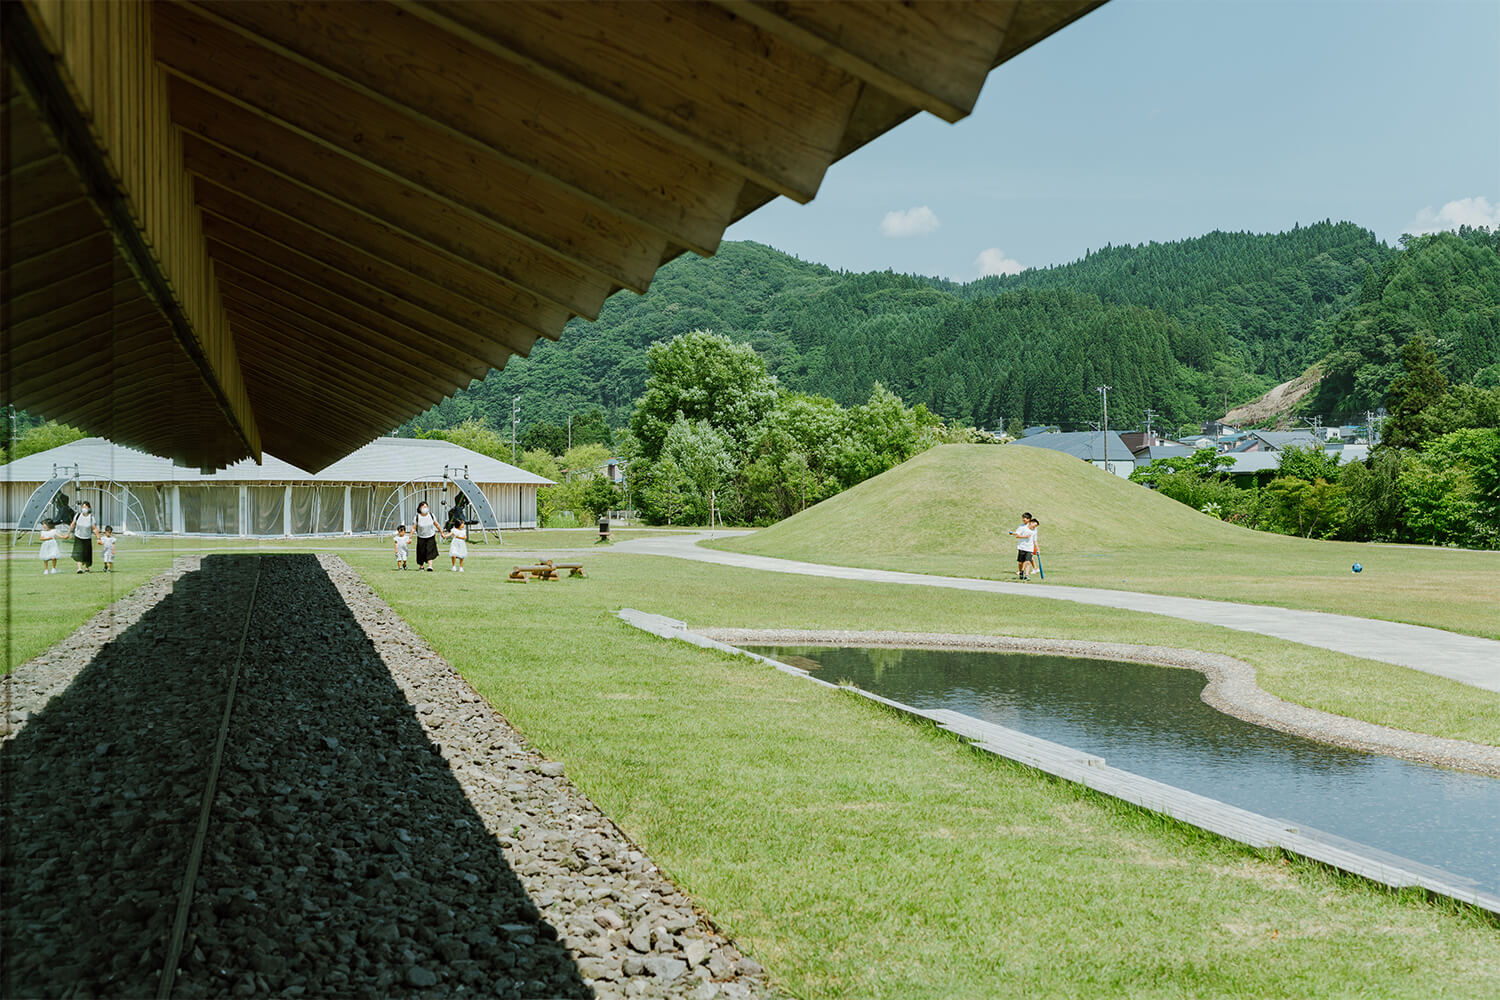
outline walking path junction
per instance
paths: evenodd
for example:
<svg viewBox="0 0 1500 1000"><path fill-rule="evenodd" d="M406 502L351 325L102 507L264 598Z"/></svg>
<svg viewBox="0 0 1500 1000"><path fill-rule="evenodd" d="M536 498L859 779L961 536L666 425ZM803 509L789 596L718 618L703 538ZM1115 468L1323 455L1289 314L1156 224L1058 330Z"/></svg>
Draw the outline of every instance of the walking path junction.
<svg viewBox="0 0 1500 1000"><path fill-rule="evenodd" d="M1500 642L1428 627L1314 611L1104 589L933 575L812 563L704 548L699 541L745 533L720 531L636 539L615 543L614 551L664 556L757 570L858 581L933 587L1076 602L1161 615L1265 635L1422 671L1500 693Z"/></svg>

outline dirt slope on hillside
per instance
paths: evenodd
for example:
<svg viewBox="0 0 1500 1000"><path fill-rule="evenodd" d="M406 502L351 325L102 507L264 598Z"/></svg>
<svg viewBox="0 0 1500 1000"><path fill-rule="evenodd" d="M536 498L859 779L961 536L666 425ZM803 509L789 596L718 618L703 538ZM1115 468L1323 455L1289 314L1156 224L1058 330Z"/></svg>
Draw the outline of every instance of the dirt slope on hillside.
<svg viewBox="0 0 1500 1000"><path fill-rule="evenodd" d="M1230 410L1223 419L1225 423L1237 426L1260 423L1274 418L1289 416L1296 404L1319 384L1322 376L1321 365L1315 365L1296 378L1278 385L1256 400Z"/></svg>

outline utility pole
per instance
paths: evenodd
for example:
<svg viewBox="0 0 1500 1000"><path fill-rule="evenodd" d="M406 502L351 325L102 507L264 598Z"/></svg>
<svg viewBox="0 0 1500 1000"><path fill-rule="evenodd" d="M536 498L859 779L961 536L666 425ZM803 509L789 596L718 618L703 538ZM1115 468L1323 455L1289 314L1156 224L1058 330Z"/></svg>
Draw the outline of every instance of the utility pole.
<svg viewBox="0 0 1500 1000"><path fill-rule="evenodd" d="M1373 448L1375 444L1374 435L1374 426L1373 424L1374 416L1373 412L1367 409L1365 413L1367 425L1367 448Z"/></svg>
<svg viewBox="0 0 1500 1000"><path fill-rule="evenodd" d="M567 444L568 450L571 450L572 446L571 428L572 414L569 412L567 423Z"/></svg>
<svg viewBox="0 0 1500 1000"><path fill-rule="evenodd" d="M516 452L519 396L513 397L512 426L512 443L513 465L517 458Z"/></svg>
<svg viewBox="0 0 1500 1000"><path fill-rule="evenodd" d="M1097 389L1101 394L1103 401L1102 435L1104 448L1104 468L1107 472L1109 468L1107 449L1108 439L1107 398L1107 393L1111 387L1107 385L1101 385Z"/></svg>
<svg viewBox="0 0 1500 1000"><path fill-rule="evenodd" d="M1152 408L1148 407L1145 411L1146 427L1146 442L1147 446L1152 446L1154 442L1152 435L1152 422L1155 414Z"/></svg>

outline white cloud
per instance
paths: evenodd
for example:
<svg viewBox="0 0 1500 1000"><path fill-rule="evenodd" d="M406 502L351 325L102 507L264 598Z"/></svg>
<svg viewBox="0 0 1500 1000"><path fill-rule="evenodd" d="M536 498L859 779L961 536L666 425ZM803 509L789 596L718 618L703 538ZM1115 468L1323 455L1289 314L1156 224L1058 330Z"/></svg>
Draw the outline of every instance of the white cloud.
<svg viewBox="0 0 1500 1000"><path fill-rule="evenodd" d="M1004 251L998 248L989 248L982 251L975 260L975 265L978 270L979 277L1019 274L1023 269L1023 265L1018 261L1005 255Z"/></svg>
<svg viewBox="0 0 1500 1000"><path fill-rule="evenodd" d="M924 205L903 211L891 211L886 214L880 225L880 229L884 236L894 238L903 238L926 235L936 231L942 223L928 205Z"/></svg>
<svg viewBox="0 0 1500 1000"><path fill-rule="evenodd" d="M1447 230L1455 230L1464 225L1500 229L1500 205L1492 206L1484 196L1476 196L1448 202L1436 211L1430 206L1424 207L1405 231L1415 235L1427 234Z"/></svg>

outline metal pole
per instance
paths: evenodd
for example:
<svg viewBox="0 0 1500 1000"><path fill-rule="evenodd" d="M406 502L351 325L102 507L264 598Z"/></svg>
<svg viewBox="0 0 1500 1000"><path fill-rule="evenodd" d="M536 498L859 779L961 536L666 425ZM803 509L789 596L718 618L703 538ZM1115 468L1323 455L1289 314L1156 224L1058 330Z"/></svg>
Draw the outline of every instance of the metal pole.
<svg viewBox="0 0 1500 1000"><path fill-rule="evenodd" d="M516 445L517 435L518 413L519 396L515 396L513 400L512 425L512 446L513 464L516 460Z"/></svg>
<svg viewBox="0 0 1500 1000"><path fill-rule="evenodd" d="M1107 449L1108 440L1107 399L1107 393L1111 387L1107 385L1100 385L1097 390L1101 393L1103 400L1103 414L1102 435L1104 450L1104 468L1107 472L1109 468Z"/></svg>

